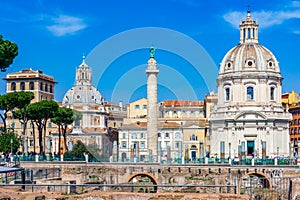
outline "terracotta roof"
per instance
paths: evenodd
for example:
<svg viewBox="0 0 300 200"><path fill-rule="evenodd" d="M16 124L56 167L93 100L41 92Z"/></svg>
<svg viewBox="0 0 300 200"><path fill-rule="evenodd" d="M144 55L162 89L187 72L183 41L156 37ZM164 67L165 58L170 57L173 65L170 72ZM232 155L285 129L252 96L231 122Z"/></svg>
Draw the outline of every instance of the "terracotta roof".
<svg viewBox="0 0 300 200"><path fill-rule="evenodd" d="M104 128L84 128L82 131L85 133L107 133L107 130Z"/></svg>
<svg viewBox="0 0 300 200"><path fill-rule="evenodd" d="M194 125L202 127L209 126L209 122L205 119L206 120L199 120L191 121L187 121L184 125L183 123L183 127L189 127Z"/></svg>
<svg viewBox="0 0 300 200"><path fill-rule="evenodd" d="M139 122L127 124L122 124L124 125L120 128L123 129L134 129L147 128L147 122L141 122L137 121ZM158 124L158 128L180 128L180 123L174 122L168 122L167 120L164 122L159 122Z"/></svg>
<svg viewBox="0 0 300 200"><path fill-rule="evenodd" d="M194 107L203 106L204 104L204 102L203 101L199 101L185 100L165 100L161 103L166 107Z"/></svg>

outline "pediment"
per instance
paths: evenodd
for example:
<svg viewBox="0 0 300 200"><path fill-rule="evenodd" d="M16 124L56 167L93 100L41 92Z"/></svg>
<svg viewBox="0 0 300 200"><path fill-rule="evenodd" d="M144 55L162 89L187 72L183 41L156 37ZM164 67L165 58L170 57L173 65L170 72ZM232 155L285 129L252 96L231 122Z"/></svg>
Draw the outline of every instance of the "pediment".
<svg viewBox="0 0 300 200"><path fill-rule="evenodd" d="M259 112L251 111L244 111L246 112L242 112L235 116L234 120L237 121L253 120L257 120L262 121L267 120L267 117L263 114Z"/></svg>

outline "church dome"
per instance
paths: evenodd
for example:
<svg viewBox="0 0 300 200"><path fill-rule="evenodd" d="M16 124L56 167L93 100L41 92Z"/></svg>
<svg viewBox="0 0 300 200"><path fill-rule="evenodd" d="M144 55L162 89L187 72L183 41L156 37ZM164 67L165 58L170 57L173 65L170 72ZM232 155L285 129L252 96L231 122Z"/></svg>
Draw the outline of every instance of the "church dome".
<svg viewBox="0 0 300 200"><path fill-rule="evenodd" d="M280 72L279 64L276 58L270 50L263 46L257 43L243 43L236 46L229 51L224 57L220 65L220 73L232 72L255 71L261 71L266 72L270 71L276 72Z"/></svg>
<svg viewBox="0 0 300 200"><path fill-rule="evenodd" d="M63 98L62 104L64 105L71 104L101 104L103 103L103 99L100 93L95 87L91 85L92 79L92 75L91 68L85 63L85 59L84 57L82 62L78 67L76 71L76 82L75 86L74 86L67 91Z"/></svg>
<svg viewBox="0 0 300 200"><path fill-rule="evenodd" d="M62 104L64 105L69 104L77 104L75 103L84 104L84 103L91 104L101 104L103 100L101 95L99 91L94 87L85 85L81 86L75 85L77 86L73 86L71 89L70 88L64 96Z"/></svg>
<svg viewBox="0 0 300 200"><path fill-rule="evenodd" d="M263 46L258 43L258 25L255 20L251 19L250 12L249 10L246 20L242 21L240 25L240 43L236 46L231 49L224 57L220 65L220 74L234 72L247 72L251 71L260 72L274 72L279 73L280 71L278 62L276 58L270 50Z"/></svg>

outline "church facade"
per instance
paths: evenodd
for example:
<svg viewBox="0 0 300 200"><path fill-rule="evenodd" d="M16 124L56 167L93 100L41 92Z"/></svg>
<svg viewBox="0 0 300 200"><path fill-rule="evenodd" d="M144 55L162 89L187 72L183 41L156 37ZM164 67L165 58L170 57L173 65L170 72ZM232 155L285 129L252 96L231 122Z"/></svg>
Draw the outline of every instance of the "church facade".
<svg viewBox="0 0 300 200"><path fill-rule="evenodd" d="M68 90L65 94L62 101L62 106L73 109L78 111L82 113L82 118L74 122L72 126L70 126L69 134L67 136L67 140L68 150L72 150L73 146L78 140L82 141L86 145L92 144L98 148L101 155L108 157L112 154L112 145L113 143L109 135L108 120L108 114L106 111L103 98L99 91L92 85L92 72L91 68L87 65L84 57L83 60L76 70L76 80L75 85ZM66 149L63 145L59 151L58 146L58 136L56 133L53 137L53 151L56 152L60 151L62 154Z"/></svg>
<svg viewBox="0 0 300 200"><path fill-rule="evenodd" d="M250 11L248 11L247 17L240 25L240 40L239 44L231 49L224 57L220 65L220 69L217 80L218 94L218 102L212 111L210 118L211 132L210 139L210 155L225 158L237 158L244 159L248 156L253 156L262 158L291 155L291 151L289 141L289 123L292 115L283 109L281 102L282 79L278 61L271 51L258 43L258 24L251 18Z"/></svg>

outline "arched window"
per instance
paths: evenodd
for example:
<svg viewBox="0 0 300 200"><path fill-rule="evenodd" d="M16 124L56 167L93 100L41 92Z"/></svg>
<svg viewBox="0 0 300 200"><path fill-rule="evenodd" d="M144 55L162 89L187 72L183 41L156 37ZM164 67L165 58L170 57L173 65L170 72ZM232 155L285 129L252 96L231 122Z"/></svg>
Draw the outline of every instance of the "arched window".
<svg viewBox="0 0 300 200"><path fill-rule="evenodd" d="M11 84L11 90L14 91L16 90L16 84L17 83L13 82Z"/></svg>
<svg viewBox="0 0 300 200"><path fill-rule="evenodd" d="M45 91L48 92L48 84L45 84Z"/></svg>
<svg viewBox="0 0 300 200"><path fill-rule="evenodd" d="M25 82L21 82L20 85L20 90L25 90Z"/></svg>
<svg viewBox="0 0 300 200"><path fill-rule="evenodd" d="M175 134L175 138L181 138L181 136L180 132L176 132Z"/></svg>
<svg viewBox="0 0 300 200"><path fill-rule="evenodd" d="M53 93L53 90L52 85L50 85L49 90L50 93Z"/></svg>
<svg viewBox="0 0 300 200"><path fill-rule="evenodd" d="M167 132L166 134L165 132L165 138L169 138L170 136L171 135Z"/></svg>
<svg viewBox="0 0 300 200"><path fill-rule="evenodd" d="M247 100L253 100L254 98L254 91L253 87L247 87Z"/></svg>
<svg viewBox="0 0 300 200"><path fill-rule="evenodd" d="M29 88L30 90L34 90L34 83L32 82L29 83Z"/></svg>
<svg viewBox="0 0 300 200"><path fill-rule="evenodd" d="M225 100L228 101L230 100L230 88L226 88L225 91Z"/></svg>
<svg viewBox="0 0 300 200"><path fill-rule="evenodd" d="M248 39L252 38L251 37L251 30L252 29L248 28Z"/></svg>
<svg viewBox="0 0 300 200"><path fill-rule="evenodd" d="M270 89L270 100L274 100L275 98L274 99L275 93L275 89L276 88L272 87Z"/></svg>
<svg viewBox="0 0 300 200"><path fill-rule="evenodd" d="M43 84L44 83L40 82L40 88L41 92L43 89Z"/></svg>

